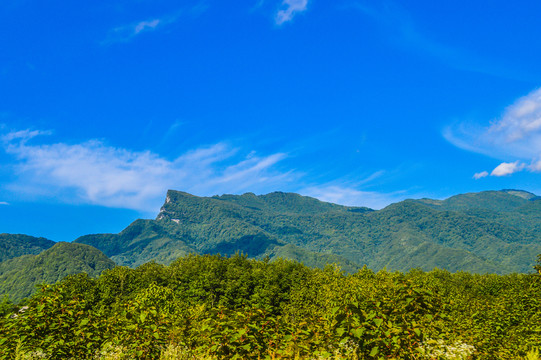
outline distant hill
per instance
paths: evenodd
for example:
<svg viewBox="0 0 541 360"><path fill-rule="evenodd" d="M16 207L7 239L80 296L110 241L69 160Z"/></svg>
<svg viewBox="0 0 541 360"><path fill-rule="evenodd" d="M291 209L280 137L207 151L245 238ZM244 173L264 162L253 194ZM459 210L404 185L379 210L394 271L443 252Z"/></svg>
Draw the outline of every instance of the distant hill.
<svg viewBox="0 0 541 360"><path fill-rule="evenodd" d="M104 270L114 267L115 263L105 256L102 252L95 248L88 245L60 242L37 255L25 255L0 262L0 296L8 294L11 300L16 301L28 296L34 291L35 285L43 283L53 284L68 275L85 272L91 276L98 276Z"/></svg>
<svg viewBox="0 0 541 360"><path fill-rule="evenodd" d="M38 238L31 236L19 234L8 234L4 233L0 235L0 262L9 259L24 255L32 254L35 255L53 246L56 242L41 237Z"/></svg>
<svg viewBox="0 0 541 360"><path fill-rule="evenodd" d="M283 257L301 261L310 266L321 266L329 261L339 263L346 271L354 271L365 264L371 269L405 270L416 268L428 270L438 267L453 271L505 273L530 271L536 255L541 253L541 201L533 194L518 190L490 191L458 195L445 200L406 200L377 211L368 208L342 206L295 194L278 192L257 196L253 194L200 197L183 192L170 190L160 212L155 220L136 220L119 234L98 234L79 237L76 242L95 246L120 265L136 266L151 260L166 264L187 253L211 254L216 253L227 255L240 251L251 257Z"/></svg>
<svg viewBox="0 0 541 360"><path fill-rule="evenodd" d="M503 190L499 191L487 191L476 193L459 194L444 200L421 199L416 201L440 210L445 210L462 211L474 209L482 209L505 213L513 211L525 205L530 200L537 196L531 193L519 190Z"/></svg>

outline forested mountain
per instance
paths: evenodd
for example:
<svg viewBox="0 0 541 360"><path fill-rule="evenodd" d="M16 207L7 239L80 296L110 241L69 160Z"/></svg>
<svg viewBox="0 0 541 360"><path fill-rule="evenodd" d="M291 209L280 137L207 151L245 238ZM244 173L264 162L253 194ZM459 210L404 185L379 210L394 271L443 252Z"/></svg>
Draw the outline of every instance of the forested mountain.
<svg viewBox="0 0 541 360"><path fill-rule="evenodd" d="M91 276L99 276L103 270L112 268L116 265L96 248L87 245L62 242L58 242L53 246L37 255L25 255L0 262L0 297L3 295L9 295L11 299L16 301L28 296L34 291L35 285L44 283L53 284L68 275L81 273L84 272Z"/></svg>
<svg viewBox="0 0 541 360"><path fill-rule="evenodd" d="M31 236L19 234L8 234L4 233L0 235L0 262L5 260L24 255L32 254L35 255L53 246L56 242L41 237L38 238Z"/></svg>
<svg viewBox="0 0 541 360"><path fill-rule="evenodd" d="M495 273L528 272L535 262L535 256L541 252L541 202L534 194L518 190L491 191L458 195L445 200L406 200L376 211L367 208L342 206L295 194L278 192L257 196L253 194L199 197L171 189L160 212L155 220L136 220L119 234L99 234L80 237L77 242L95 246L120 265L136 266L152 260L166 264L187 253L230 255L240 251L254 258L282 257L301 261L310 266L320 266L328 262L336 262L349 272L365 265L372 269L407 270L411 268L432 269L436 267L454 271L490 272Z"/></svg>

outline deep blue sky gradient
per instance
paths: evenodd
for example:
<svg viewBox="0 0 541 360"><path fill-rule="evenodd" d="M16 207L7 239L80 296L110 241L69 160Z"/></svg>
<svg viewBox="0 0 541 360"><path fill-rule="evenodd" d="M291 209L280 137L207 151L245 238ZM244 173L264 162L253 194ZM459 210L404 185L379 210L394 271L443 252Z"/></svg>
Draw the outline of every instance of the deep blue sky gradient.
<svg viewBox="0 0 541 360"><path fill-rule="evenodd" d="M443 198L457 193L518 187L541 195L540 176L534 165L541 154L541 137L535 122L541 99L535 94L541 85L540 1L458 1L445 3L429 1L323 1L319 0L183 1L162 0L69 2L63 1L7 0L0 2L0 167L0 232L16 232L69 241L86 233L119 231L138 217L155 217L169 187L205 196L224 193L291 191L339 203L380 208L395 201L413 197ZM504 118L531 131L523 138L504 141L488 128ZM507 108L524 98L535 105L528 123L505 113ZM489 174L502 163L516 163L516 169L501 177ZM212 148L220 160L200 160L199 151ZM144 167L163 162L163 167L149 175ZM287 9L297 9L283 22L276 16ZM97 179L77 175L90 168ZM126 181L127 194L118 189L117 181ZM58 161L72 158L75 165L61 166ZM137 190L146 183L156 184L144 192ZM473 178L485 170L487 176Z"/></svg>

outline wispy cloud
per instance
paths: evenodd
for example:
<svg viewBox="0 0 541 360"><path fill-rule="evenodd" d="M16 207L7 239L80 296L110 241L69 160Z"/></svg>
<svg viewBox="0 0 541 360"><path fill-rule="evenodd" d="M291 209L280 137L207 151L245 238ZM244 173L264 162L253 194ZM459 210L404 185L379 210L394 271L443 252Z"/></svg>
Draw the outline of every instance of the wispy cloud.
<svg viewBox="0 0 541 360"><path fill-rule="evenodd" d="M300 13L306 11L308 2L308 0L283 0L282 4L282 8L276 13L275 20L276 24L281 25L286 22L291 21L297 13Z"/></svg>
<svg viewBox="0 0 541 360"><path fill-rule="evenodd" d="M483 154L506 161L497 166L489 175L494 176L504 176L525 170L532 172L541 172L541 89L537 89L525 96L518 99L512 104L506 108L500 118L494 121L489 126L482 126L474 124L460 123L446 128L443 133L444 137L453 144L463 149Z"/></svg>
<svg viewBox="0 0 541 360"><path fill-rule="evenodd" d="M166 25L174 23L177 20L178 16L171 16L173 17L162 18L158 18L150 19L116 27L110 30L106 38L102 43L102 45L109 45L114 43L123 42L129 42L135 37L143 33L153 31Z"/></svg>
<svg viewBox="0 0 541 360"><path fill-rule="evenodd" d="M113 207L127 208L145 211L151 211L160 208L166 189L178 189L201 195L247 191L271 191L280 185L287 184L295 175L291 172L281 172L275 168L278 163L286 158L286 154L278 153L262 156L254 152L243 155L242 151L225 143L220 143L191 150L173 160L169 160L155 153L148 151L139 152L107 145L100 141L94 140L76 144L59 143L33 144L37 140L29 141L45 132L24 130L5 134L2 138L2 144L6 152L15 158L14 168L18 177L17 181L9 185L10 191L52 197L66 201L87 203Z"/></svg>
<svg viewBox="0 0 541 360"><path fill-rule="evenodd" d="M473 178L477 180L488 176L490 174L486 171L481 171L483 172L475 173L473 176Z"/></svg>
<svg viewBox="0 0 541 360"><path fill-rule="evenodd" d="M6 134L3 134L0 138L4 143L8 143L13 140L17 140L21 143L25 143L29 140L37 136L42 135L50 135L52 131L33 130L25 129L27 130L22 130L10 132Z"/></svg>
<svg viewBox="0 0 541 360"><path fill-rule="evenodd" d="M325 201L352 206L365 206L378 209L412 196L405 191L386 193L361 190L386 174L382 169L354 182L337 180L320 184L306 182L307 175L297 170L283 169L283 162L288 159L288 154L283 152L262 155L254 151L249 152L225 142L194 148L171 160L152 151L137 151L111 146L97 139L79 143L47 142L50 131L23 130L4 133L0 138L0 147L14 159L9 165L17 180L2 186L14 193L35 199L51 198L68 203L81 203L132 209L150 213L160 208L166 189L182 190L201 196L229 193L237 194L245 192L266 193L277 190L293 191Z"/></svg>
<svg viewBox="0 0 541 360"><path fill-rule="evenodd" d="M154 20L146 21L142 21L136 24L133 30L133 35L137 35L143 31L153 30L163 21L159 19L152 19Z"/></svg>
<svg viewBox="0 0 541 360"><path fill-rule="evenodd" d="M532 161L532 162L528 167L529 170L533 172L541 172L541 159L540 159L536 161Z"/></svg>
<svg viewBox="0 0 541 360"><path fill-rule="evenodd" d="M106 38L100 43L103 45L109 45L114 43L131 41L134 37L145 31L155 30L160 23L161 19L153 19L116 27L110 30Z"/></svg>
<svg viewBox="0 0 541 360"><path fill-rule="evenodd" d="M4 201L0 201L0 205L9 205L9 203Z"/></svg>
<svg viewBox="0 0 541 360"><path fill-rule="evenodd" d="M101 43L103 45L110 45L114 43L130 42L136 37L142 34L164 29L178 21L181 17L185 16L198 17L208 9L208 4L201 2L189 8L185 8L169 14L157 17L153 17L118 26L111 29L108 33L106 37Z"/></svg>

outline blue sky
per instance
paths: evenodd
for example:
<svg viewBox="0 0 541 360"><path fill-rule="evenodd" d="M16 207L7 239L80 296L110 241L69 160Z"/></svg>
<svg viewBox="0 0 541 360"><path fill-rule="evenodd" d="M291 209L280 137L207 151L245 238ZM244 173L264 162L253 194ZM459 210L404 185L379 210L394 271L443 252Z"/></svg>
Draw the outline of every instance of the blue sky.
<svg viewBox="0 0 541 360"><path fill-rule="evenodd" d="M367 1L275 0L213 1L117 0L88 2L4 0L0 5L0 232L22 233L68 241L86 233L118 232L137 218L155 218L169 188L204 196L227 193L289 191L343 204L379 208L406 198L444 198L457 193L517 187L541 195L541 34L539 1Z"/></svg>

